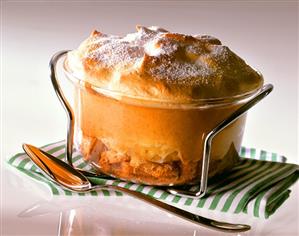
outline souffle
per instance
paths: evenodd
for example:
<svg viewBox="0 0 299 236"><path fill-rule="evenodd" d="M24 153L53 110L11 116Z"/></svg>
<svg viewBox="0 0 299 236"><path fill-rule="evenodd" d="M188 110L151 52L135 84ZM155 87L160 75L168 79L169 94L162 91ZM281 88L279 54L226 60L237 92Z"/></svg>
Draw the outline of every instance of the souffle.
<svg viewBox="0 0 299 236"><path fill-rule="evenodd" d="M75 142L84 159L90 162L102 172L112 176L134 182L155 185L169 185L192 184L199 181L201 172L203 145L207 133L239 107L251 96L257 92L263 84L262 76L253 69L227 47L214 37L203 35L193 36L170 32L162 28L137 26L137 32L128 34L122 37L110 35L95 31L75 50L69 52L65 61L64 66L67 77L73 82L75 94ZM238 160L238 152L240 148L246 116L242 116L213 139L210 159L209 178L233 167Z"/></svg>

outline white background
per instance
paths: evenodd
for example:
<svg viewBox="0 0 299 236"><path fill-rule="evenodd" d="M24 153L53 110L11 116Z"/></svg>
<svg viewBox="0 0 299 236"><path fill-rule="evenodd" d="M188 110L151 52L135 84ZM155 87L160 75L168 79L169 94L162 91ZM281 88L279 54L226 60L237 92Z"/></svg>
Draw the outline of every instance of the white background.
<svg viewBox="0 0 299 236"><path fill-rule="evenodd" d="M268 97L249 112L243 145L259 148L285 155L291 163L299 163L298 152L298 1L214 1L172 2L168 1L144 2L133 1L101 2L41 1L3 1L1 7L1 54L1 161L22 150L20 145L24 142L40 145L63 139L66 133L66 116L56 97L49 79L48 64L50 57L59 50L75 48L94 29L113 34L123 34L134 31L136 23L147 26L157 25L172 31L190 34L209 34L215 36L263 74L266 82L274 84L275 89ZM41 235L42 231L51 234L57 232L52 228L57 226L57 215L25 221L17 217L23 206L39 198L27 189L23 182L17 181L14 175L1 168L2 185L1 195L5 214L6 233L19 232ZM299 202L293 195L282 212L265 225L265 230L258 229L265 235L271 231L266 225L276 225L282 224L282 219L290 219L290 224L283 227L283 232L292 235L299 232L297 224L298 220L297 208L291 208ZM152 210L153 218L158 216ZM34 221L40 225L33 227ZM183 233L185 228L189 225L180 228ZM128 228L134 224L129 222ZM284 218L282 214L289 217Z"/></svg>

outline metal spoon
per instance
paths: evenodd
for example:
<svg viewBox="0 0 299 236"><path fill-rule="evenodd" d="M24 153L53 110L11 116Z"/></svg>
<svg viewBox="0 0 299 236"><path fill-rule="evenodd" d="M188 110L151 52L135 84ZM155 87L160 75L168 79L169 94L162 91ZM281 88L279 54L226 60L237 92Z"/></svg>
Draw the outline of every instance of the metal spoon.
<svg viewBox="0 0 299 236"><path fill-rule="evenodd" d="M84 192L93 190L98 189L111 189L123 192L133 197L148 203L154 206L164 210L179 217L201 226L204 226L208 228L224 232L229 232L233 233L242 232L246 231L250 229L250 225L238 224L234 224L212 220L183 210L173 206L167 204L153 198L142 193L127 189L119 186L106 184L104 185L93 185L83 174L76 170L71 166L38 148L27 144L23 144L23 148L24 150L35 164L40 168L40 170L53 180L55 182L68 189L72 191L79 192Z"/></svg>

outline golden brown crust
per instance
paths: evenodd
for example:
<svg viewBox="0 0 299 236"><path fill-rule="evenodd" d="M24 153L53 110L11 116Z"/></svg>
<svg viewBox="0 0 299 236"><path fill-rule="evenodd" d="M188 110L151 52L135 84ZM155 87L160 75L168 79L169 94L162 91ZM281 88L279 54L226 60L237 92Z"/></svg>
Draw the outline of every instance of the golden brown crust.
<svg viewBox="0 0 299 236"><path fill-rule="evenodd" d="M209 36L191 36L169 32L161 28L137 26L137 32L121 37L108 35L95 31L82 43L78 49L70 52L67 58L67 64L74 75L95 86L120 92L126 95L142 97L148 99L158 99L187 103L195 99L205 99L237 96L251 92L261 87L263 80L260 75L227 47L222 45L219 40Z"/></svg>

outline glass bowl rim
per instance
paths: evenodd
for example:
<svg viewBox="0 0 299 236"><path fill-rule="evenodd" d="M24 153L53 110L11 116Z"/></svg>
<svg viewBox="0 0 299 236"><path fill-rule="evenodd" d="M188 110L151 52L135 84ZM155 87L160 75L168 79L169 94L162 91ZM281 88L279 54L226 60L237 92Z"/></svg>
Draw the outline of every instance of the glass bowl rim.
<svg viewBox="0 0 299 236"><path fill-rule="evenodd" d="M78 86L83 89L87 87L95 92L105 96L119 100L126 103L132 103L136 105L149 106L153 107L180 108L206 108L222 106L234 105L245 102L249 100L262 89L263 83L257 88L245 93L232 96L223 97L217 98L207 98L191 99L186 102L180 102L171 100L163 99L152 98L139 96L126 94L122 92L112 90L107 88L96 86L75 76L70 70L66 64L67 60L65 59L63 62L63 71L68 79L70 81ZM258 73L263 81L263 76L259 70L253 69Z"/></svg>

